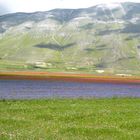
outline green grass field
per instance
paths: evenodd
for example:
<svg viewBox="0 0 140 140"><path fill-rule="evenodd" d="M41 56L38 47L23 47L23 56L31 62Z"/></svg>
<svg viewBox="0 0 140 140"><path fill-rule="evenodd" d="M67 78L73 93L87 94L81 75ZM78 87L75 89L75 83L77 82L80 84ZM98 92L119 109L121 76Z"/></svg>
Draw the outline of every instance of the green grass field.
<svg viewBox="0 0 140 140"><path fill-rule="evenodd" d="M27 100L19 101L21 100L13 101L0 101L0 140L140 140L140 98L113 98L111 99L57 99L35 100Z"/></svg>

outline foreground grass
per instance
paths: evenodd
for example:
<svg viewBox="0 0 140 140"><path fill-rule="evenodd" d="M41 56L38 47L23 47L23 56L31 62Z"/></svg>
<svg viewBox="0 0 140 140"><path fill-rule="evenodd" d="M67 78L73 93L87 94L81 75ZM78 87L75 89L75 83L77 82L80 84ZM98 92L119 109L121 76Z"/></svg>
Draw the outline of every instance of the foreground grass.
<svg viewBox="0 0 140 140"><path fill-rule="evenodd" d="M102 140L140 140L140 99L134 98L122 98L118 99L114 98L112 99L58 99L42 100L8 101L0 101L0 139L3 140L15 139L22 140L45 140L43 139L50 140L97 140L95 139Z"/></svg>

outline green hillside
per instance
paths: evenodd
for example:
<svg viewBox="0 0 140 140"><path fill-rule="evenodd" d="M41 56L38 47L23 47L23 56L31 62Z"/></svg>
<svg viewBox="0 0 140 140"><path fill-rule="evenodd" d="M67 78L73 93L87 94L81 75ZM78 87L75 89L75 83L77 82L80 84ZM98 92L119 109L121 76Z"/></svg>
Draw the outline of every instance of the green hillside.
<svg viewBox="0 0 140 140"><path fill-rule="evenodd" d="M18 13L7 15L0 16L0 71L21 71L25 70L38 71L50 71L65 72L88 73L92 73L119 74L123 74L140 75L140 28L140 4L130 3L123 3L112 9L108 6L104 5L100 5L84 9L66 10L68 9L57 9L46 12L26 13Z"/></svg>

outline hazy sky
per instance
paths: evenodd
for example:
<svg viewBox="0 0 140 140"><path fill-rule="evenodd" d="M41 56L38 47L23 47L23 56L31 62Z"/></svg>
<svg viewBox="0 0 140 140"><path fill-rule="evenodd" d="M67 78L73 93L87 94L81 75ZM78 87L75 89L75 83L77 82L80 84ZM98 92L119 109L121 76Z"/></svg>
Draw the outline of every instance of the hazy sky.
<svg viewBox="0 0 140 140"><path fill-rule="evenodd" d="M0 0L0 12L1 16L2 14L18 12L28 12L41 11L45 11L56 8L83 8L93 6L97 4L105 3L116 2L127 2L125 1L134 2L139 2L140 4L140 0Z"/></svg>

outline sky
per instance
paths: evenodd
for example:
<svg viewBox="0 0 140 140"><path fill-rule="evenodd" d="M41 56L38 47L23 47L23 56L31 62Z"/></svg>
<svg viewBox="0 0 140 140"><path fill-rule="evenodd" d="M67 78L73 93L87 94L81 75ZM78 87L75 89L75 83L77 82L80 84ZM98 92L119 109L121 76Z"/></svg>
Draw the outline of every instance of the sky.
<svg viewBox="0 0 140 140"><path fill-rule="evenodd" d="M125 1L134 2L139 2L140 4L140 0L0 0L0 15L7 14L7 13L24 12L30 12L41 11L45 11L57 8L84 8L92 6L99 4L106 3L127 2Z"/></svg>

